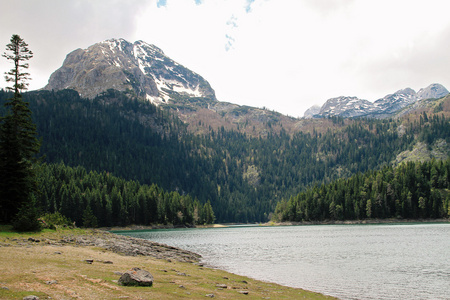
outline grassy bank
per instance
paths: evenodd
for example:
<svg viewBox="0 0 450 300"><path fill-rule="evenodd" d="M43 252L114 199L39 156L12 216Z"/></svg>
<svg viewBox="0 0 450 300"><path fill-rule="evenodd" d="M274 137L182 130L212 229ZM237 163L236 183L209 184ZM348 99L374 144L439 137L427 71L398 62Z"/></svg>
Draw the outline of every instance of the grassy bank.
<svg viewBox="0 0 450 300"><path fill-rule="evenodd" d="M319 294L259 281L218 270L204 267L198 264L181 262L144 256L126 256L95 246L83 246L76 244L63 244L59 242L69 237L85 237L96 233L89 230L69 230L45 231L41 233L21 234L10 232L7 227L0 227L0 295L0 299L20 299L28 295L35 295L43 299L103 299L204 299L208 295L214 294L214 298L223 299L333 299ZM155 280L153 287L126 287L118 285L119 272L123 272L133 267L137 267L151 272ZM91 265L86 260L94 260Z"/></svg>

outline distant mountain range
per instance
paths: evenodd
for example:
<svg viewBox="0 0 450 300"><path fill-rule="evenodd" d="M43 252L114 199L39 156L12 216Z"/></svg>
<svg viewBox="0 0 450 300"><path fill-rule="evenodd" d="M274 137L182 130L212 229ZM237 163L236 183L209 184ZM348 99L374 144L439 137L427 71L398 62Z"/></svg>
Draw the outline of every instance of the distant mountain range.
<svg viewBox="0 0 450 300"><path fill-rule="evenodd" d="M347 97L343 96L329 99L322 107L314 106L307 110L304 115L305 118L318 117L340 116L346 118L362 117L381 118L391 117L402 112L406 107L415 107L415 104L420 105L420 101L432 98L439 99L450 93L445 87L440 84L432 84L427 87L421 89L417 92L410 88L406 88L384 97L373 102L355 97Z"/></svg>
<svg viewBox="0 0 450 300"><path fill-rule="evenodd" d="M228 129L246 126L256 127L258 133L265 130L267 126L272 130L272 124L283 124L284 129L299 127L298 120L270 111L253 107L242 106L217 100L214 91L209 83L201 76L169 58L160 48L142 41L131 43L123 39L110 39L93 45L85 49L78 49L68 54L61 67L53 73L44 89L51 90L73 89L83 97L92 99L110 89L121 91L133 96L148 100L157 105L164 105L175 110L180 118L184 121L198 127L195 123L228 127ZM354 97L347 97L343 96L329 99L322 107L316 106L310 108L304 113L305 118L319 118L333 116L340 116L346 118L364 117L377 118L391 117L419 107L422 100L432 98L440 98L450 93L445 87L439 84L433 84L416 92L409 87L398 91L374 102ZM248 129L247 133L255 132Z"/></svg>

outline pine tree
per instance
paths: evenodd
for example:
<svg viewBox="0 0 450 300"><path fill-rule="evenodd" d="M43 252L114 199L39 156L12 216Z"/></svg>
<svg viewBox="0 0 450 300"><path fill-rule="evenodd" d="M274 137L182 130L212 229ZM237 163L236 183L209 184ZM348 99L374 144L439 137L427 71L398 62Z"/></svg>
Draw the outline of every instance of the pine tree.
<svg viewBox="0 0 450 300"><path fill-rule="evenodd" d="M30 207L33 192L37 191L36 176L32 165L37 162L36 156L39 152L40 144L36 136L36 127L32 120L31 113L27 102L22 99L21 91L26 90L29 73L21 71L28 68L28 63L26 63L33 55L24 41L19 35L13 35L10 41L6 48L7 51L2 56L14 63L14 68L7 72L5 77L7 82L13 82L12 87L7 87L8 91L12 92L12 97L7 100L4 105L7 109L8 113L0 119L0 215L1 221L10 223L19 211L23 212L22 207Z"/></svg>

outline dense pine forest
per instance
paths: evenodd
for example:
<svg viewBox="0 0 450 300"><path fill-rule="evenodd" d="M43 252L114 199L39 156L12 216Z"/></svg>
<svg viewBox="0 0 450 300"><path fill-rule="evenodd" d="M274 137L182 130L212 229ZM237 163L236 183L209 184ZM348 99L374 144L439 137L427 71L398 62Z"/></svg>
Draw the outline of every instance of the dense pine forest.
<svg viewBox="0 0 450 300"><path fill-rule="evenodd" d="M419 140L430 148L443 141L450 144L450 124L448 118L438 113L430 116L423 112L418 119L388 120L344 120L336 117L331 119L335 126L325 130L288 134L283 130L276 134L269 131L263 136L250 136L236 130L212 129L201 135L189 133L186 126L175 114L155 106L148 102L129 98L122 93L110 90L92 100L80 98L76 91L65 90L57 92L41 91L25 93L23 97L30 105L41 141L41 152L48 164L64 163L65 168L82 166L88 174L92 171L102 174L106 172L115 178L119 177L138 185L151 187L157 185L165 194L173 191L188 199L198 199L197 208L210 202L217 222L264 222L269 220L279 201L293 197L309 188L356 174L388 167L401 152L412 149ZM102 200L102 212L97 211L100 207L97 200L89 201L80 186L81 210L89 203L100 224L112 224L145 223L149 221L132 213L134 200L114 209L113 220L106 202ZM41 200L48 211L63 210L64 198L72 193L53 195L52 189L45 189L48 199L54 198L57 204ZM313 217L308 215L307 219L317 219L329 218L330 202L325 212ZM351 219L368 217L360 212L341 216ZM9 95L0 90L0 101L4 101ZM113 190L108 186L105 196L112 197ZM379 217L376 205L372 203L374 207L372 217ZM283 215L283 201L278 207L277 213ZM170 222L178 222L179 218L167 217ZM122 191L115 190L114 194L124 196ZM79 221L80 212L73 219ZM180 211L188 218L189 212ZM152 220L163 221L159 216Z"/></svg>
<svg viewBox="0 0 450 300"><path fill-rule="evenodd" d="M281 201L276 207L274 219L278 221L293 221L297 222L308 221L343 220L360 220L374 218L385 219L383 218L418 219L429 218L433 219L450 217L450 159L445 161L409 162L396 167L386 166L377 171L370 171L363 174L358 174L346 179L339 179L331 183L315 187L290 198L289 201Z"/></svg>
<svg viewBox="0 0 450 300"><path fill-rule="evenodd" d="M86 168L80 167L73 168L60 164L42 165L38 174L40 182L40 190L38 194L37 204L45 213L60 213L78 226L89 224L88 228L99 226L106 227L136 224L146 225L155 224L189 225L210 224L214 222L215 217L210 203L201 204L197 199L193 199L189 196L182 196L176 192L167 192L155 185L142 185L135 181L128 181L114 176L104 171L99 173L94 171L87 172Z"/></svg>

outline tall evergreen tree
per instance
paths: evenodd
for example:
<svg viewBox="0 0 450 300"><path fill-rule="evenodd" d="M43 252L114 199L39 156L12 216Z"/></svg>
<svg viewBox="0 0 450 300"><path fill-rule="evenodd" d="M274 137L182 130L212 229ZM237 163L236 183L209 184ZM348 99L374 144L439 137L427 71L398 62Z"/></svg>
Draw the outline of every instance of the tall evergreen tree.
<svg viewBox="0 0 450 300"><path fill-rule="evenodd" d="M5 101L4 105L8 111L6 116L2 116L0 120L0 216L2 222L11 222L22 207L29 207L32 200L32 195L37 189L35 172L33 168L40 147L40 143L36 136L36 127L32 120L31 113L27 102L22 99L21 92L27 89L28 84L29 74L23 71L29 67L27 62L34 54L29 50L26 42L18 35L13 35L9 43L6 47L6 51L2 56L14 63L14 67L10 71L5 73L6 82L11 82L13 86L7 87L8 91L12 92L12 97Z"/></svg>

